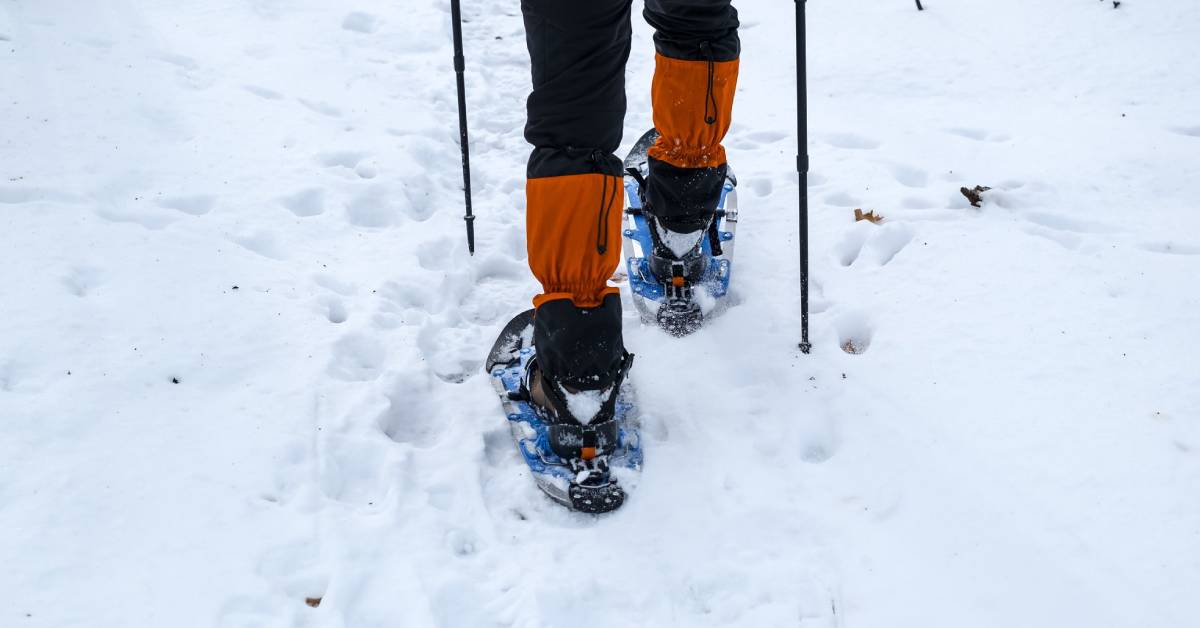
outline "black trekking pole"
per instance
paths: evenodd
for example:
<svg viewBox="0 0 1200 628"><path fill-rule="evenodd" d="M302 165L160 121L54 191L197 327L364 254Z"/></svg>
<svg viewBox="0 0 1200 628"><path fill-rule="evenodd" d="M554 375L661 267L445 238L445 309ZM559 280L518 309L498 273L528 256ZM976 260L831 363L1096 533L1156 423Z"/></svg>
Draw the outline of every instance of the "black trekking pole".
<svg viewBox="0 0 1200 628"><path fill-rule="evenodd" d="M798 348L807 355L811 350L811 344L809 340L809 311L808 294L809 272L808 211L807 179L809 167L809 158L807 152L808 133L807 124L806 63L806 33L805 14L806 0L795 0L796 11L797 99L798 150L796 163L799 176L799 235L801 310L801 341Z"/></svg>
<svg viewBox="0 0 1200 628"><path fill-rule="evenodd" d="M473 222L475 218L472 212L468 136L464 78L465 60L463 53L460 0L451 0L451 6L454 52L454 67L456 75L460 134L460 142L463 172L465 203L465 219L469 252L472 256L475 250Z"/></svg>

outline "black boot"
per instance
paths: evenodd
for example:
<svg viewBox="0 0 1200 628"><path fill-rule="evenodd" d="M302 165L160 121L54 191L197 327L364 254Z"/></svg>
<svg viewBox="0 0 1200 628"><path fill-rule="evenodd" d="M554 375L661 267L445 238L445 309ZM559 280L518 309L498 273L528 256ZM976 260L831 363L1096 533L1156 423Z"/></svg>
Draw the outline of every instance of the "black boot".
<svg viewBox="0 0 1200 628"><path fill-rule="evenodd" d="M620 444L620 431L615 410L622 382L632 362L632 355L626 352L618 370L613 376L611 387L599 390L576 390L555 381L540 368L535 357L528 362L522 385L523 392L531 405L548 426L550 449L576 474L567 491L572 509L590 513L608 512L622 506L625 496L624 491L610 475L608 458Z"/></svg>
<svg viewBox="0 0 1200 628"><path fill-rule="evenodd" d="M706 270L709 258L700 247L707 230L684 234L677 233L664 228L652 214L647 214L647 221L651 235L653 246L648 259L651 272L662 281L669 281L676 277L681 277L689 284L698 283Z"/></svg>
<svg viewBox="0 0 1200 628"><path fill-rule="evenodd" d="M656 314L657 324L671 335L685 336L698 330L702 325L703 311L694 297L694 290L706 272L711 258L702 250L702 243L708 232L707 228L691 233L677 233L664 228L652 213L647 212L646 217L653 247L648 256L648 261L651 273L663 284L666 298Z"/></svg>

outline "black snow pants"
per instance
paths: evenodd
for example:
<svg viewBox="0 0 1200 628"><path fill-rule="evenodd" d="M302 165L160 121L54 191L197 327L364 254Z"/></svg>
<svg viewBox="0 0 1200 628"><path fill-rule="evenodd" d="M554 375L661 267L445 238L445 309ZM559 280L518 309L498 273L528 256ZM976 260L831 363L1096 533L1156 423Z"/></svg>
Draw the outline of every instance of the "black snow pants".
<svg viewBox="0 0 1200 628"><path fill-rule="evenodd" d="M527 244L531 269L544 288L534 299L535 313L534 339L542 370L552 379L571 388L596 391L611 386L624 359L619 291L606 283L621 260L622 162L613 154L621 141L626 107L625 68L631 45L631 0L521 0L532 69L532 85L524 137L534 146L527 168ZM646 192L648 209L664 228L682 233L704 229L713 216L727 167L722 140L729 127L740 54L737 12L728 0L645 0L644 17L655 30L656 64L652 85L653 121L661 136L648 153L650 170Z"/></svg>

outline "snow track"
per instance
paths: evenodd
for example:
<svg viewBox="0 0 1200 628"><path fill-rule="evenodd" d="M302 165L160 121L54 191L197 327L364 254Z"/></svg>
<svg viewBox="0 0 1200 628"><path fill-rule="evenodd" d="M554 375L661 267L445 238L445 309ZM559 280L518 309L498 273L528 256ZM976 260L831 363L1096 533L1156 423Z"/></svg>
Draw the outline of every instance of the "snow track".
<svg viewBox="0 0 1200 628"><path fill-rule="evenodd" d="M1200 378L1196 369L1200 220L1191 183L1200 178L1200 89L1194 70L1200 24L1189 2L941 2L810 2L813 356L797 354L792 2L740 1L744 58L728 153L739 177L742 212L733 307L701 333L679 340L640 325L628 303L626 333L644 418L647 461L640 485L620 512L598 518L566 512L539 493L517 457L481 366L495 333L538 289L525 264L523 122L529 76L518 2L463 0L479 253L465 253L448 3L129 0L90 3L49 0L0 3L0 447L0 626L437 627L671 626L840 627L1187 626L1199 613ZM635 15L626 144L647 127L653 51L648 30ZM959 187L991 186L973 209ZM853 221L856 207L885 217L879 225Z"/></svg>

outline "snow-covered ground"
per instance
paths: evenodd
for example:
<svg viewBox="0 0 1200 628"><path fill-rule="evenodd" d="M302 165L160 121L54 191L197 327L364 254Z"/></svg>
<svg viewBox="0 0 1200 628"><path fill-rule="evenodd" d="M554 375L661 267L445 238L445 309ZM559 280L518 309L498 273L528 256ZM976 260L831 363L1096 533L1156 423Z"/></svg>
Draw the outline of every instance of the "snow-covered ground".
<svg viewBox="0 0 1200 628"><path fill-rule="evenodd" d="M0 627L481 627L496 626L1185 627L1200 617L1200 180L1200 16L1193 1L927 0L924 13L907 1L815 0L809 3L814 354L798 354L793 2L742 0L744 58L729 152L742 193L735 306L699 335L679 340L627 320L646 428L647 463L640 487L620 512L597 518L566 512L538 493L513 449L481 362L497 331L538 289L525 264L523 103L530 82L518 1L463 0L479 253L469 258L464 242L448 2L276 0L1 0L0 21ZM649 126L650 32L636 15L626 145ZM969 207L960 186L990 185L980 209ZM853 221L855 207L885 216L881 225Z"/></svg>

